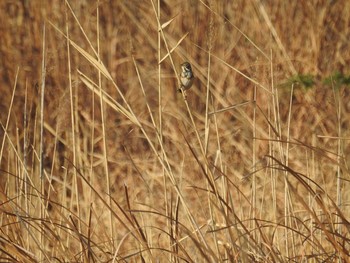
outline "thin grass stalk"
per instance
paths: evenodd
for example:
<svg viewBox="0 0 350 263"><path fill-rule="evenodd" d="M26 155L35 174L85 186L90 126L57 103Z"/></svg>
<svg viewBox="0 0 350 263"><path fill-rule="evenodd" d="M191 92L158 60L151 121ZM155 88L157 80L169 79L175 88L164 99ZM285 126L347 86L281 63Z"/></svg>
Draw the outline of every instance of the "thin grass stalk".
<svg viewBox="0 0 350 263"><path fill-rule="evenodd" d="M54 175L54 168L56 165L56 155L57 151L58 133L60 126L59 128L59 124L57 121L56 125L54 143L52 155L52 161L50 173L49 179L50 181L51 182ZM50 194L52 190L52 189L50 186L48 190L47 188L48 195L47 193L47 200L46 207L48 207L48 205L50 198ZM52 253L51 257L57 256L54 253L58 251L52 249ZM61 236L60 234L61 232L61 228L58 228L57 232L58 236L62 237Z"/></svg>
<svg viewBox="0 0 350 263"><path fill-rule="evenodd" d="M336 174L337 172L336 181L336 197L337 203L336 203L339 209L341 209L342 205L342 173L341 166L343 154L343 150L342 129L342 108L340 92L340 87L334 87L334 85L332 85L333 90L336 109L337 119L337 137L338 135L337 144L337 164L338 162ZM342 233L342 225L340 221L339 216L340 215L336 214L335 223L336 225L335 229L341 237ZM338 255L339 261L339 262L343 262L340 255ZM341 240L338 241L341 242Z"/></svg>
<svg viewBox="0 0 350 263"><path fill-rule="evenodd" d="M288 258L290 257L289 242L289 232L290 222L290 218L289 193L288 179L288 175L285 171L284 176L285 176L284 179L284 227L285 225L284 232L284 240L286 252L286 257Z"/></svg>
<svg viewBox="0 0 350 263"><path fill-rule="evenodd" d="M284 164L285 160L285 153L282 140L282 129L281 125L282 121L280 115L280 110L279 95L278 90L276 86L274 86L273 107L273 111L274 123L275 131L278 131L274 135L276 138L276 143L273 144L273 150L272 157L277 153L279 154L279 158ZM286 227L283 229L285 234L281 236L284 240L285 247L287 258L291 254L289 253L288 238L288 216L289 210L288 185L285 179L284 186L284 223ZM273 166L277 163L274 161L271 162ZM278 170L277 173L278 176Z"/></svg>
<svg viewBox="0 0 350 263"><path fill-rule="evenodd" d="M257 218L256 217L256 211L257 207L256 200L257 199L256 194L256 187L257 189L256 180L256 144L257 142L255 138L257 137L256 134L256 125L257 127L256 120L256 105L257 93L257 89L256 85L254 85L254 89L253 98L254 102L253 109L253 128L252 126L253 131L253 135L252 150L253 154L252 159L252 168L253 166L252 174L253 172L252 179L251 187L252 195L252 202L251 209L252 213L251 214L253 219ZM256 220L252 220L252 229L256 229ZM253 235L254 239L257 239L256 232L254 230Z"/></svg>
<svg viewBox="0 0 350 263"><path fill-rule="evenodd" d="M207 78L206 88L205 109L205 122L204 133L205 131L204 138L204 155L203 157L207 160L208 156L209 139L210 135L209 114L209 99L211 95L210 89L211 71L211 53L213 45L214 30L214 23L212 9L212 0L209 4L210 6L209 25L207 33L207 44L208 50L207 57L208 55ZM210 187L210 183L206 180L207 193L208 203L208 207L210 215L210 219L212 223L213 231L213 239L217 255L219 255L220 260L222 260L221 255L219 252L219 241L216 232L216 224L219 219L216 218L215 213L212 206L212 201ZM208 174L209 170L208 162L206 161L205 164L205 173ZM212 174L212 178L214 178L213 172L209 172ZM215 184L214 179L213 179L212 184Z"/></svg>
<svg viewBox="0 0 350 263"><path fill-rule="evenodd" d="M149 104L144 87L138 67L137 63L134 56L132 56L132 59L137 76L143 95L145 99L145 103L153 126L153 128L158 136L159 143L162 145L160 133L158 130L157 125L152 112L151 107ZM149 247L152 247L152 239L150 238L148 238L147 242ZM165 153L160 151L159 156L160 156L164 157L162 159L164 162L165 158ZM152 227L150 230L150 234L146 236L149 237L150 237L152 233ZM162 166L162 169L165 174L165 167ZM141 212L141 216L143 220L143 215ZM163 186L166 187L166 185Z"/></svg>
<svg viewBox="0 0 350 263"><path fill-rule="evenodd" d="M310 176L311 179L315 181L316 181L316 174L317 176L316 169L316 160L315 151L311 151L311 157L312 167L311 169L312 173L312 177ZM310 233L314 233L315 231L315 223L311 215L309 215L309 225ZM309 203L309 207L317 212L316 208L314 208L314 206L313 197L309 191L308 195ZM317 138L315 134L312 139L312 146L316 146L317 144ZM310 238L312 243L316 239L314 234L312 234ZM312 246L311 250L311 254L314 254L316 251L314 247Z"/></svg>
<svg viewBox="0 0 350 263"><path fill-rule="evenodd" d="M44 119L44 102L45 88L46 68L46 59L45 55L46 51L45 40L46 39L45 32L45 22L43 25L43 32L42 38L43 36L42 45L42 58L41 79L41 88L40 115L40 143L39 148L40 146L39 155L40 166L39 168L40 178L43 179L43 139Z"/></svg>
<svg viewBox="0 0 350 263"><path fill-rule="evenodd" d="M277 193L276 189L277 181L276 183L277 174L277 170L272 168L270 170L269 168L270 174L271 186L272 200L272 204L274 217L273 218L276 223L277 221ZM274 80L273 59L272 48L270 51L270 66L271 88L271 93L272 95L275 91ZM275 105L274 96L271 96L272 103L271 101L269 101L268 106L268 119L274 118L275 109ZM269 156L273 156L274 153L275 143L271 140L269 140L268 146ZM268 125L268 137L269 139L273 139L275 135L274 131L272 129L271 125ZM277 247L279 251L280 249L280 237L278 233L276 236L277 242L275 242L275 243ZM270 167L274 167L274 162L270 160L269 161L268 166L270 162Z"/></svg>
<svg viewBox="0 0 350 263"><path fill-rule="evenodd" d="M98 87L100 91L100 100L101 122L102 129L103 151L103 164L105 173L106 181L106 186L109 199L109 205L112 209L111 187L110 182L110 177L107 156L108 149L107 146L107 140L105 123L106 119L105 112L105 106L103 98L102 87L102 79L101 72L102 71L98 70ZM102 64L100 57L100 43L99 22L100 18L99 13L99 0L97 0L97 7L96 12L97 18L96 23L97 37L96 42L97 40L97 55L98 63ZM109 210L109 220L111 239L112 247L113 251L115 249L114 242L114 237L113 216L111 210Z"/></svg>
<svg viewBox="0 0 350 263"><path fill-rule="evenodd" d="M27 168L27 160L28 140L27 136L28 134L28 130L27 132L28 126L28 122L27 118L28 114L27 110L28 106L27 104L28 96L28 83L26 78L25 89L25 96L24 107L23 128L23 164L25 168L21 170L23 171L22 177L24 182L24 186L23 190L24 194L25 212L28 216L29 214L29 201L28 196L29 198L28 185L28 180L25 172L26 166ZM28 233L25 233L25 237L27 244L27 250L29 247L29 237Z"/></svg>
<svg viewBox="0 0 350 263"><path fill-rule="evenodd" d="M336 197L338 207L341 208L342 204L341 182L342 173L340 164L341 164L343 154L342 153L342 108L340 92L340 86L339 88L335 88L333 84L333 90L335 98L335 104L337 107L336 111L337 115L337 125L338 123L337 132L337 137L338 135L337 144L337 159L338 163L337 168L337 188L336 186L337 192L337 199ZM341 233L341 225L338 225L338 229L340 235ZM337 222L338 224L338 219Z"/></svg>
<svg viewBox="0 0 350 263"><path fill-rule="evenodd" d="M309 187L314 191L315 189L315 187L311 185L311 180L315 181L312 177L313 177L313 163L312 154L311 152L311 157L309 156L309 152L306 148L306 155L307 165L306 163L307 169L307 173L306 173L310 179L310 180L308 180ZM308 192L307 195L308 204L311 208L312 207L311 196L310 192ZM309 248L304 249L305 252L303 253L307 253L308 249ZM312 140L314 140L315 136L314 137L313 135ZM311 144L312 145L314 145L313 141ZM312 240L312 237L309 238ZM309 219L310 221L310 218ZM310 227L311 229L311 226Z"/></svg>
<svg viewBox="0 0 350 263"><path fill-rule="evenodd" d="M201 155L202 155L205 166L209 165L208 164L208 161L206 157L205 152L202 141L200 138L200 136L196 125L194 120L193 115L186 98L185 92L182 92L183 98L183 100L186 106L187 111L189 115L193 129L194 130L200 147ZM208 175L210 180L210 184L214 187L213 191L217 198L218 198L218 191L216 187L215 181L212 173L211 170L208 170Z"/></svg>
<svg viewBox="0 0 350 263"><path fill-rule="evenodd" d="M152 112L151 107L149 104L144 87L143 82L141 78L137 63L134 56L132 56L132 59L137 76L143 95L145 99L146 106L153 126L153 128L158 136L158 139L161 146L162 144L162 140L160 132L158 130L157 125ZM150 228L149 231L149 235L147 235L148 239L148 246L152 248L152 239L150 238L152 235L152 228ZM166 157L164 152L159 152L159 157L160 155L163 161L164 161ZM165 176L165 174L166 168L162 166L163 176ZM164 188L166 188L165 179L164 182ZM165 204L167 204L167 200L165 198ZM143 215L141 212L141 216L143 219ZM151 192L151 189L147 189L150 190ZM131 155L130 158L131 160Z"/></svg>
<svg viewBox="0 0 350 263"><path fill-rule="evenodd" d="M291 89L290 96L290 100L288 113L287 128L286 144L285 155L285 165L288 166L289 164L289 156L290 136L290 128L291 122L292 110L294 91L294 84L293 82ZM288 204L290 201L290 205L288 205L288 214L289 224L285 226L292 226L292 214L294 214L294 211L292 202L290 196L289 190L290 189L286 188L286 192L288 195L288 200L289 198ZM291 236L292 248L293 258L296 254L295 247L294 234L292 231ZM285 174L285 178L288 179L288 174L287 171ZM288 185L287 183L286 186Z"/></svg>
<svg viewBox="0 0 350 263"><path fill-rule="evenodd" d="M69 37L70 37L68 14L67 9L66 10L66 36L67 34L66 43L67 56L68 80L69 89L70 103L70 110L71 132L73 160L73 165L77 167L77 158L76 139L75 135L76 131L75 122L79 120L75 120L75 110L74 108L75 104L75 100L73 94L72 80L71 67L71 57ZM80 218L80 202L78 186L78 181L77 174L75 169L73 169L73 183L72 187L75 187L75 195L73 190L71 195L75 196L75 199L77 210L78 217ZM79 219L78 222L78 231L81 232L81 224ZM71 200L70 205L70 209L73 210L73 203ZM83 251L83 247L80 241L80 250ZM68 6L67 2L65 6ZM69 238L71 236L68 236L68 240Z"/></svg>
<svg viewBox="0 0 350 263"><path fill-rule="evenodd" d="M162 143L163 139L162 126L162 94L161 75L161 64L159 63L161 59L161 38L160 31L158 28L157 35L157 44L158 64L158 106L159 122L159 126L158 130L159 130L160 143ZM157 21L160 21L161 17L160 0L158 0L157 3ZM167 200L165 203L166 204ZM166 209L167 211L167 206Z"/></svg>
<svg viewBox="0 0 350 263"><path fill-rule="evenodd" d="M34 184L33 180L38 178L38 159L35 150L38 146L37 146L39 138L38 135L40 129L39 128L39 114L38 107L34 107L35 114L33 126L33 144L31 147L32 154L31 155L31 168L30 166L27 171L26 167L24 167L25 169L26 177L32 187L28 189L30 190L29 198L29 203L35 203L36 205L35 207L40 207L41 204L37 204L42 200L38 198L41 196L39 187L41 187L37 185L38 180L35 180L36 184ZM32 207L34 206L29 206L29 214L33 214L36 215L40 214L40 208L36 209ZM32 171L29 175L28 171Z"/></svg>
<svg viewBox="0 0 350 263"><path fill-rule="evenodd" d="M209 165L208 164L207 158L206 158L202 142L201 141L197 127L194 121L193 116L187 101L186 96L184 92L182 92L183 97L185 105L186 105L187 111L190 117L191 122L194 130L200 147L201 153L204 159L205 166ZM217 198L218 198L218 190L217 190L215 181L212 172L211 174L211 170L208 170L208 179L210 180L210 184L214 187L213 191ZM205 246L207 246L207 242L203 242L205 243ZM204 238L203 241L205 241Z"/></svg>
<svg viewBox="0 0 350 263"><path fill-rule="evenodd" d="M271 51L270 67L271 69L271 77L272 101L272 112L271 112L273 119L273 137L270 137L273 141L276 136L276 142L272 142L269 150L273 157L277 151L279 154L279 160L285 160L285 159L281 138L281 121L279 107L279 101L278 90L274 83L273 67L273 63L272 49ZM270 169L273 175L271 179L272 183L272 189L274 201L275 213L275 217L277 214L277 202L276 204L277 197L276 184L277 186L276 178L278 171L274 169ZM288 224L288 217L287 219L288 211L287 213L288 200L286 192L287 185L285 183L285 194L284 205L285 209L284 212L285 226L289 225ZM284 234L280 237L285 240L281 241L284 243L287 255L289 255L288 248L288 230L287 226L284 230ZM277 164L273 159L270 164L272 168ZM280 244L279 239L277 243L276 241L277 246ZM269 133L271 134L270 126L269 128ZM278 240L279 235L275 236Z"/></svg>
<svg viewBox="0 0 350 263"><path fill-rule="evenodd" d="M41 195L44 195L45 191L44 186L44 182L43 159L43 144L44 114L44 102L45 88L46 66L46 55L45 57L46 49L46 37L45 22L43 25L43 33L42 38L43 36L42 45L42 60L41 83L41 90L40 113L40 134L39 165L40 183L40 187ZM42 231L41 232L40 230L39 235L40 244L44 244L45 237ZM45 210L45 206L43 205L41 206L40 207L40 218L43 218L45 213L44 210ZM43 261L43 256L47 256L46 255L41 248L39 254L39 259Z"/></svg>
<svg viewBox="0 0 350 263"><path fill-rule="evenodd" d="M19 164L16 160L14 165L15 167L15 174L17 175L19 175L14 178L14 189L15 193L19 193L23 188L23 180L21 170L22 167ZM22 155L23 157L23 153L20 152L22 148L19 141L19 129L17 128L15 132L16 144L16 148L17 146L19 156L16 158L21 158ZM15 201L17 204L23 206L20 204L23 204L22 199L23 195L17 195Z"/></svg>
<svg viewBox="0 0 350 263"><path fill-rule="evenodd" d="M214 121L215 132L216 138L217 150L217 154L215 160L215 167L212 172L213 176L215 172L216 167L219 167L222 174L227 174L224 168L222 157L222 153L221 146L219 131L217 116L215 113L216 111L214 107L213 106L213 111L214 113L212 117ZM232 204L231 200L232 201L228 184L228 178L225 176L221 176L222 180L221 179L222 190L223 188L222 194L224 201L228 204ZM227 224L226 217L227 217L229 212L229 207L225 205L221 212L225 215L224 219L225 219L226 226ZM228 230L228 236L231 240L231 243L234 243L230 230ZM212 96L211 99L211 104L214 105L213 98ZM233 206L230 207L233 209ZM218 252L218 248L217 246L217 250Z"/></svg>
<svg viewBox="0 0 350 263"><path fill-rule="evenodd" d="M205 143L204 150L205 155L206 157L208 152L209 138L209 134L210 130L209 123L209 102L210 92L210 88L211 60L211 55L213 36L214 24L212 15L212 11L210 10L209 24L208 35L208 44L207 42L208 48L208 67L207 74L206 93L205 114L205 136L204 145Z"/></svg>
<svg viewBox="0 0 350 263"><path fill-rule="evenodd" d="M90 153L90 160L89 175L89 181L90 185L94 185L95 184L94 167L94 159L95 151L94 153L95 143L95 124L96 126L95 119L95 95L96 91L95 90L95 85L91 88L93 89L91 93L91 121L90 125L91 129L90 136L90 143L91 147L89 151ZM92 211L92 205L94 201L94 194L93 190L89 187L88 196L89 196L88 201L90 205L89 206L89 215ZM97 16L96 23L99 23L99 16ZM99 39L97 36L97 42L99 46ZM99 29L99 25L96 25L97 29ZM100 82L100 77L99 80Z"/></svg>
<svg viewBox="0 0 350 263"><path fill-rule="evenodd" d="M161 80L161 75L162 69L161 64L160 62L162 58L161 55L161 32L159 26L159 21L161 21L161 11L160 4L161 0L157 0L157 10L156 15L157 25L157 44L158 66L158 105L159 129L158 127L159 133L159 143L163 145L163 123L162 125L163 117L163 105L162 98L163 92ZM166 176L164 167L162 167L163 184L164 192L164 201L165 213L168 219L169 213L170 215L169 210L167 186L167 178ZM168 221L171 219L167 220L166 219L167 228L171 228L172 223ZM164 153L160 152L160 156L163 160L164 156ZM171 237L169 237L169 243L171 246L172 242ZM171 257L173 256L169 254L170 260L171 261L172 261Z"/></svg>

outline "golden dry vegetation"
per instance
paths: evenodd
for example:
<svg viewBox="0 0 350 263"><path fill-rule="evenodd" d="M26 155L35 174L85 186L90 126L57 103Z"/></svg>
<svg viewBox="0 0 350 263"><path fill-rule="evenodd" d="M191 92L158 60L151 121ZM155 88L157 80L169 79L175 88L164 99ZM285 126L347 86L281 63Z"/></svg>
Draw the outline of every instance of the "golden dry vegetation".
<svg viewBox="0 0 350 263"><path fill-rule="evenodd" d="M333 1L209 0L51 1L1 0L0 5L0 92L0 262L337 262L349 260L349 152L350 96L349 92L350 34L350 2L345 0ZM192 64L196 79L193 87L185 94L177 93L179 66L185 60Z"/></svg>

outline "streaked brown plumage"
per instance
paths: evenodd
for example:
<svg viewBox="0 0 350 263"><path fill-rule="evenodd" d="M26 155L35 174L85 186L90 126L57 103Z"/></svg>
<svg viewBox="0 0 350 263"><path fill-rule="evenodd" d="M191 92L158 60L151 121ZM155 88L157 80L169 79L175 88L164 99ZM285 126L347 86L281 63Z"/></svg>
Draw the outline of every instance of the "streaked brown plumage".
<svg viewBox="0 0 350 263"><path fill-rule="evenodd" d="M192 68L189 62L185 62L181 64L181 69L180 78L181 84L178 90L180 91L182 90L184 91L189 89L192 85L194 80L194 76L192 70Z"/></svg>

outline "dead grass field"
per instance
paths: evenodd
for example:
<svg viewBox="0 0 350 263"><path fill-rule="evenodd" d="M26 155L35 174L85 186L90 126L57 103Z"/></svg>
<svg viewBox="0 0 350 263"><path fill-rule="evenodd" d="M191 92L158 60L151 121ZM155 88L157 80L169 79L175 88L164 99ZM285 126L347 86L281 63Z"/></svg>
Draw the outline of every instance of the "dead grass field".
<svg viewBox="0 0 350 263"><path fill-rule="evenodd" d="M0 262L348 262L350 258L349 130L350 118L349 70L350 56L350 1L278 1L162 0L64 1L21 1L1 0L0 5L0 126ZM194 85L186 94L177 93L179 66L184 61L191 62L196 78Z"/></svg>

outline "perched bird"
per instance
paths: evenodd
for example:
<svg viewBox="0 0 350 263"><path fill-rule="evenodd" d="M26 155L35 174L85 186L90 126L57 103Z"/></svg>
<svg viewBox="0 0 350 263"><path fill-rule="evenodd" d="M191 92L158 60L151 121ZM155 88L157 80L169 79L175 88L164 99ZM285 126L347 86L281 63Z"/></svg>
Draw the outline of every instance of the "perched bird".
<svg viewBox="0 0 350 263"><path fill-rule="evenodd" d="M192 70L191 65L189 62L185 62L181 64L181 68L180 79L181 84L178 90L179 92L187 90L191 87L194 81L194 76Z"/></svg>

